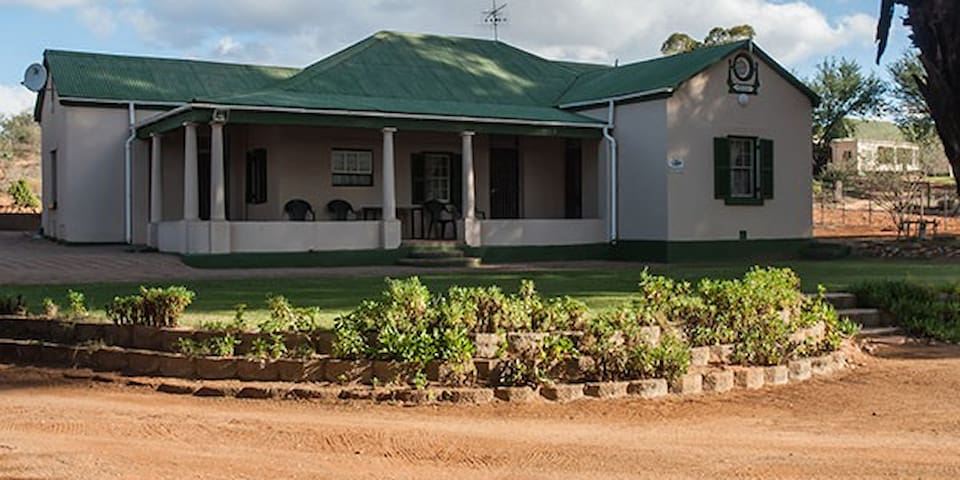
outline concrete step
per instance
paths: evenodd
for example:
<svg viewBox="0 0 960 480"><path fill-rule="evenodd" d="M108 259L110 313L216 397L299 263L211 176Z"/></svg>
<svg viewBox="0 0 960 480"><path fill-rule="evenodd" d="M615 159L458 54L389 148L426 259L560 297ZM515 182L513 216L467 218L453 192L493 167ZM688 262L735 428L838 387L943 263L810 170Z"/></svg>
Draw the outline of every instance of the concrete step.
<svg viewBox="0 0 960 480"><path fill-rule="evenodd" d="M849 309L838 309L837 312L841 318L845 317L865 328L871 328L889 326L889 322L886 321L880 310L871 308L853 308Z"/></svg>
<svg viewBox="0 0 960 480"><path fill-rule="evenodd" d="M904 335L905 332L899 327L872 327L870 328L862 328L857 334L855 339L859 340L881 338L893 336L899 336Z"/></svg>
<svg viewBox="0 0 960 480"><path fill-rule="evenodd" d="M858 302L857 298L854 294L842 292L830 292L825 294L825 300L834 306L834 308L839 310L844 309L854 309L858 307Z"/></svg>
<svg viewBox="0 0 960 480"><path fill-rule="evenodd" d="M418 259L452 258L461 258L465 256L465 254L462 250L444 249L426 249L416 248L408 253L407 258Z"/></svg>
<svg viewBox="0 0 960 480"><path fill-rule="evenodd" d="M406 266L423 267L427 268L450 267L475 268L480 266L481 258L462 256L460 257L417 258L410 257L399 259L398 264Z"/></svg>
<svg viewBox="0 0 960 480"><path fill-rule="evenodd" d="M403 241L401 247L410 248L417 250L432 249L458 250L463 246L459 241L445 240L433 240L411 239Z"/></svg>

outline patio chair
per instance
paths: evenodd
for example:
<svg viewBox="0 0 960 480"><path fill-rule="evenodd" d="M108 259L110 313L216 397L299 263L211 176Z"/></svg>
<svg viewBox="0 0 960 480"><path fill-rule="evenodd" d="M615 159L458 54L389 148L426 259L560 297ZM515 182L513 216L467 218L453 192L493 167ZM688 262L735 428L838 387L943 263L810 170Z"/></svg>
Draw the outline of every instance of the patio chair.
<svg viewBox="0 0 960 480"><path fill-rule="evenodd" d="M311 206L307 201L300 199L293 199L284 204L284 213L290 221L305 221L308 213L313 221L317 220L315 214Z"/></svg>
<svg viewBox="0 0 960 480"><path fill-rule="evenodd" d="M331 215L332 219L338 221L345 221L359 218L359 214L355 211L350 203L341 199L331 200L327 205L327 210Z"/></svg>
<svg viewBox="0 0 960 480"><path fill-rule="evenodd" d="M457 239L457 228L456 221L458 217L458 212L454 205L434 200L429 200L423 203L423 207L429 217L428 228L425 236L430 239L436 227L439 227L439 235L436 239L446 239L446 225L452 226L453 239Z"/></svg>

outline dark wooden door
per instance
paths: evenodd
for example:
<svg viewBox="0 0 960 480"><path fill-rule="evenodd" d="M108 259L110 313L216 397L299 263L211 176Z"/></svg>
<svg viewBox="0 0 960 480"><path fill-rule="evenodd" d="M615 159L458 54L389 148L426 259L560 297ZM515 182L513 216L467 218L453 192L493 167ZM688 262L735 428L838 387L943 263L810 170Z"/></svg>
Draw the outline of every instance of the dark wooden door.
<svg viewBox="0 0 960 480"><path fill-rule="evenodd" d="M516 149L493 148L490 152L490 219L515 219L520 217L519 198L519 155Z"/></svg>
<svg viewBox="0 0 960 480"><path fill-rule="evenodd" d="M581 142L578 140L569 140L566 145L565 160L565 218L574 219L582 218L582 153Z"/></svg>

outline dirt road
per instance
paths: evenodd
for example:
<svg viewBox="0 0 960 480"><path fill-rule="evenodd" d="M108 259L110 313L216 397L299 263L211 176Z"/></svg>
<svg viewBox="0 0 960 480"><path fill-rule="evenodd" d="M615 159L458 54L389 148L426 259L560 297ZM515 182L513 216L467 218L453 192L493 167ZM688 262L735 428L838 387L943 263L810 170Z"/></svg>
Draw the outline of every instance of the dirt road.
<svg viewBox="0 0 960 480"><path fill-rule="evenodd" d="M881 359L869 357L855 370L797 385L686 400L644 401L582 401L564 405L548 404L421 407L409 408L387 405L203 399L160 394L134 388L66 380L51 371L0 366L0 479L86 478L324 478L347 479L384 478L759 478L960 478L960 347L907 346L884 349Z"/></svg>

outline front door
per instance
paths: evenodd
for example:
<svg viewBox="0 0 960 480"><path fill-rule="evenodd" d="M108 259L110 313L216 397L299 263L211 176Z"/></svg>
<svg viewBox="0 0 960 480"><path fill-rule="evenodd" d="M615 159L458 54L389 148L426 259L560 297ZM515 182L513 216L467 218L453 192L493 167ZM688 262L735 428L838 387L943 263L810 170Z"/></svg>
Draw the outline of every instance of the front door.
<svg viewBox="0 0 960 480"><path fill-rule="evenodd" d="M519 198L519 157L517 149L493 148L490 152L490 219L515 219L520 217Z"/></svg>

